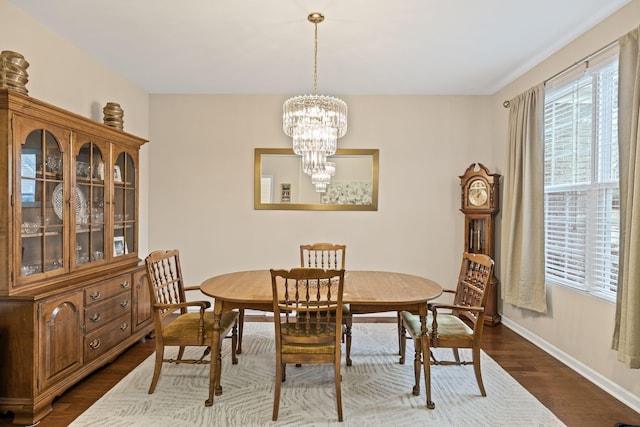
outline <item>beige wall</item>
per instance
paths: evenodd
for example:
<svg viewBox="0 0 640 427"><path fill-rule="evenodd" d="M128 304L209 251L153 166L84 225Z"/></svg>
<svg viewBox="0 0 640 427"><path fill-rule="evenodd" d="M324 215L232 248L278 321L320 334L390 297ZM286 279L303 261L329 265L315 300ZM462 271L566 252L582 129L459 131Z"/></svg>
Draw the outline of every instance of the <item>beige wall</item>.
<svg viewBox="0 0 640 427"><path fill-rule="evenodd" d="M144 138L148 138L148 95L119 75L63 38L42 25L6 0L0 0L0 50L9 50L21 53L30 64L28 69L29 81L26 86L30 96L55 105L80 115L102 122L103 118L102 108L109 101L120 103L124 111L124 129L128 132ZM143 219L140 235L140 244L141 250L147 251L147 223L148 189L147 164L149 144L145 144L141 151L141 195L140 212Z"/></svg>
<svg viewBox="0 0 640 427"><path fill-rule="evenodd" d="M394 270L426 275L447 284L455 280L462 245L463 223L459 207L459 176L474 161L481 161L492 169L490 120L491 110L489 97L440 96L358 96L344 97L350 109L348 134L338 142L340 148L378 148L380 152L379 210L375 212L260 211L253 210L253 148L288 148L292 142L282 132L281 111L285 96L277 95L201 95L152 95L150 99L150 123L152 146L150 157L150 249L177 247L183 252L183 262L189 279L196 283L206 277L239 269L290 267L299 262L298 247L301 243L330 241L348 244L348 268Z"/></svg>
<svg viewBox="0 0 640 427"><path fill-rule="evenodd" d="M561 359L578 369L593 381L608 389L619 398L640 411L640 370L630 370L616 360L616 353L610 349L614 324L615 304L585 294L565 287L548 285L547 289L549 310L548 315L540 315L505 304L501 308L504 322ZM502 102L514 97L617 39L624 34L640 25L640 0L633 0L630 4L549 58L496 94L492 106L496 124L494 128L494 150L495 162L503 171L505 167L508 110L502 107Z"/></svg>
<svg viewBox="0 0 640 427"><path fill-rule="evenodd" d="M108 101L119 102L125 111L125 130L152 140L142 148L141 256L154 249L176 247L182 250L185 275L193 283L215 274L241 269L296 265L298 244L322 240L342 242L349 246L348 266L354 269L396 270L429 276L448 286L454 279L462 246L463 222L459 207L458 177L471 162L479 161L500 174L504 171L507 111L501 104L640 24L640 0L635 0L618 13L493 96L357 96L343 97L350 107L349 132L340 142L340 148L380 148L380 195L378 212L253 211L253 147L290 147L290 141L281 131L281 104L288 96L150 96L37 22L5 0L0 0L0 49L22 52L30 63L28 88L30 95L101 122L101 107ZM507 305L501 308L506 322L640 411L640 372L625 369L609 349L613 322L614 305L562 287L549 287L550 314L542 317Z"/></svg>

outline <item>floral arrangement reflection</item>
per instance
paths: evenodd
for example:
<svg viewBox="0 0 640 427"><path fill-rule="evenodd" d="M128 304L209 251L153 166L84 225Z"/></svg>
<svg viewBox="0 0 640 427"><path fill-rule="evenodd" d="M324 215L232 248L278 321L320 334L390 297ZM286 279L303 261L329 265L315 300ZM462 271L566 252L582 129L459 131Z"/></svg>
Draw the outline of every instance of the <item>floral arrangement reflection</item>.
<svg viewBox="0 0 640 427"><path fill-rule="evenodd" d="M321 196L321 204L363 205L368 205L372 203L372 189L371 182L333 182L329 184L326 192Z"/></svg>

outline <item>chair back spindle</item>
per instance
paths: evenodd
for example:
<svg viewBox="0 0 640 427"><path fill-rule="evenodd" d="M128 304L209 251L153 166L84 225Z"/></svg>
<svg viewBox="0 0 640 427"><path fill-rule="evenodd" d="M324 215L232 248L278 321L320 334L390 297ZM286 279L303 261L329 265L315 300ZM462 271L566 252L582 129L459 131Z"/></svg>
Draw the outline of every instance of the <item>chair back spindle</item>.
<svg viewBox="0 0 640 427"><path fill-rule="evenodd" d="M493 270L493 263L476 255L476 257L464 257L459 276L454 305L458 307L485 307L488 295L488 288ZM474 311L457 308L454 311L457 316L468 320L479 328L484 322L484 310L478 311Z"/></svg>
<svg viewBox="0 0 640 427"><path fill-rule="evenodd" d="M301 245L300 248L300 266L313 268L332 269L337 270L345 268L345 259L346 245L342 245L327 243L313 243L315 244Z"/></svg>
<svg viewBox="0 0 640 427"><path fill-rule="evenodd" d="M148 261L148 278L152 286L154 299L159 304L178 304L186 301L182 279L182 274L180 266L179 252L176 250L158 251L150 254ZM170 315L174 310L161 309L162 317ZM186 313L186 308L181 308L179 313Z"/></svg>

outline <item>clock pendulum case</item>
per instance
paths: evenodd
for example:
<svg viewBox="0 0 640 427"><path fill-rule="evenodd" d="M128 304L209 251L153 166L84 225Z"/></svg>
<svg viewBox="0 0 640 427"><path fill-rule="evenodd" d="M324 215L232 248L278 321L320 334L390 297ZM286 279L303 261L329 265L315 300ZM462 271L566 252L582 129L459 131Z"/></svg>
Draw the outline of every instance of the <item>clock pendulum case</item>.
<svg viewBox="0 0 640 427"><path fill-rule="evenodd" d="M472 163L460 177L461 195L461 211L465 216L464 252L485 254L494 259L495 231L494 227L495 217L499 211L499 185L501 174L491 174L487 168L480 163ZM485 325L497 325L500 321L500 316L497 312L497 295L499 282L495 275L496 268L494 268L494 274L491 281L492 285L488 294L485 316Z"/></svg>

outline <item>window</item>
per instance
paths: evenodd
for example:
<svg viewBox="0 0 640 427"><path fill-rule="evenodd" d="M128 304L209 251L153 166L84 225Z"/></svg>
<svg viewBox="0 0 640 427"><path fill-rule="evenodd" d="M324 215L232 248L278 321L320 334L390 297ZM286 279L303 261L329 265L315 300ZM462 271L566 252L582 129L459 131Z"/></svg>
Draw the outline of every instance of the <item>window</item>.
<svg viewBox="0 0 640 427"><path fill-rule="evenodd" d="M547 83L545 91L544 122L544 140L545 246L545 272L547 281L573 287L614 301L617 285L619 241L619 176L617 132L618 48L614 45L590 59L580 67L576 67Z"/></svg>

